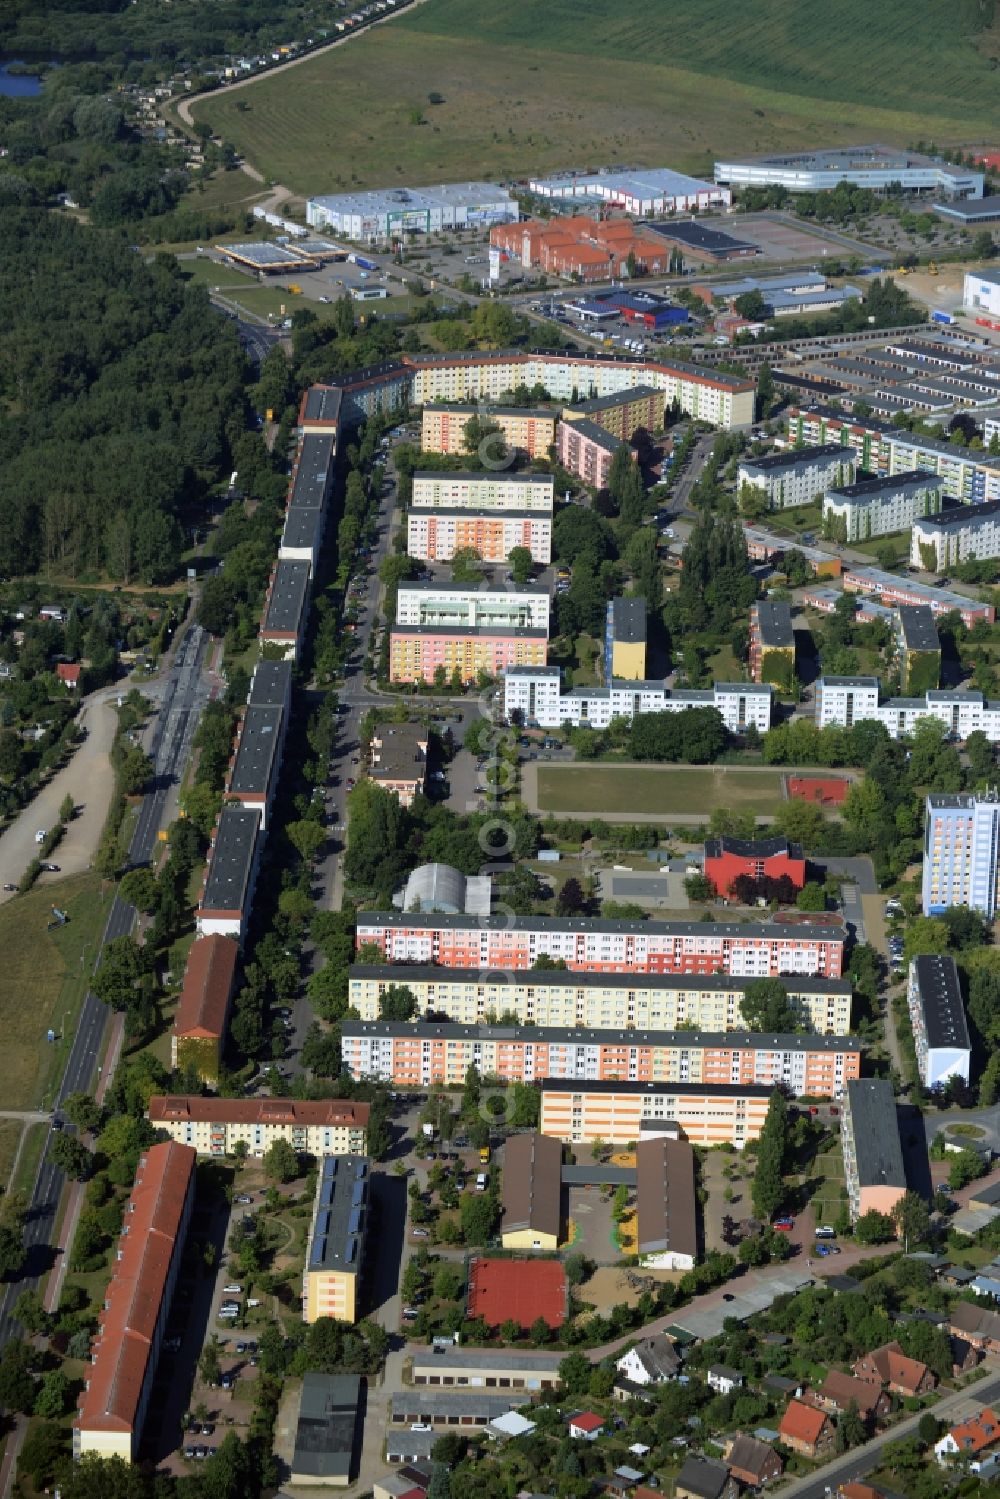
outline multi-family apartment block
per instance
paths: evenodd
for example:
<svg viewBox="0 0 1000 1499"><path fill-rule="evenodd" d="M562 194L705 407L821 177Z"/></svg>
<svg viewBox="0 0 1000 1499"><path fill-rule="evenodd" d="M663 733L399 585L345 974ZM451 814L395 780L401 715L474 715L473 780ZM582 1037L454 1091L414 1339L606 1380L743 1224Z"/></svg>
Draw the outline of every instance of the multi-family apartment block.
<svg viewBox="0 0 1000 1499"><path fill-rule="evenodd" d="M313 1217L308 1237L303 1282L303 1320L310 1325L323 1316L352 1324L358 1320L360 1309L360 1294L370 1214L370 1161L362 1154L328 1155L322 1160L317 1178Z"/></svg>
<svg viewBox="0 0 1000 1499"><path fill-rule="evenodd" d="M968 560L989 560L1000 556L1000 500L936 511L914 521L911 533L910 564L928 570L942 572Z"/></svg>
<svg viewBox="0 0 1000 1499"><path fill-rule="evenodd" d="M880 700L880 683L877 677L831 677L820 678L816 685L816 722L819 727L850 727L864 720L879 722L884 725L891 738L912 737L920 720L928 717L942 724L951 738L964 743L972 732L982 732L991 743L1000 742L1000 702L987 701L980 692L950 689L929 690L921 696Z"/></svg>
<svg viewBox="0 0 1000 1499"><path fill-rule="evenodd" d="M771 1090L760 1085L616 1082L568 1082L549 1078L541 1083L540 1132L576 1144L600 1140L613 1145L639 1141L645 1127L675 1126L679 1136L704 1147L728 1143L740 1148L758 1138L766 1117Z"/></svg>
<svg viewBox="0 0 1000 1499"><path fill-rule="evenodd" d="M619 449L626 446L625 441L592 421L582 419L571 422L560 419L556 432L556 456L559 463L571 473L593 488L603 490L609 483L612 464Z"/></svg>
<svg viewBox="0 0 1000 1499"><path fill-rule="evenodd" d="M729 732L742 735L751 725L762 733L771 726L773 695L771 685L751 683L715 683L711 689L671 689L659 681L614 681L604 688L582 688L561 692L561 672L556 666L536 669L514 668L504 674L504 715L509 721L514 711L522 715L524 722L543 728L560 728L564 725L605 728L617 717L629 720L641 713L680 712L693 707L715 707Z"/></svg>
<svg viewBox="0 0 1000 1499"><path fill-rule="evenodd" d="M850 1212L853 1222L871 1209L888 1215L906 1192L906 1181L895 1096L891 1082L883 1079L857 1079L848 1083L842 1113L841 1139Z"/></svg>
<svg viewBox="0 0 1000 1499"><path fill-rule="evenodd" d="M498 430L507 449L527 454L531 458L547 458L555 441L555 428L559 418L557 411L495 405L483 406L472 404L451 405L428 403L422 408L421 451L452 455L468 454L468 428L470 421Z"/></svg>
<svg viewBox="0 0 1000 1499"><path fill-rule="evenodd" d="M279 560L272 571L265 599L259 635L261 645L282 652L285 659L291 661L296 659L304 633L311 591L311 564L307 561Z"/></svg>
<svg viewBox="0 0 1000 1499"><path fill-rule="evenodd" d="M1000 798L993 792L986 794L931 794L926 799L923 867L922 872L922 907L925 915L938 915L952 906L966 906L993 920L997 912L1000 889Z"/></svg>
<svg viewBox="0 0 1000 1499"><path fill-rule="evenodd" d="M412 991L422 1015L466 1026L499 1023L572 1029L670 1031L683 1027L713 1032L741 1031L746 1024L742 1008L748 978L720 973L631 973L623 977L612 972L571 972L543 969L499 971L446 967L417 962L386 965L354 965L349 974L350 1005L364 1022L378 1021L382 996L391 985L404 985ZM786 975L782 978L792 1006L811 1032L842 1036L850 1031L851 987L848 980L812 975Z"/></svg>
<svg viewBox="0 0 1000 1499"><path fill-rule="evenodd" d="M451 561L457 551L473 549L483 561L497 563L505 562L514 548L523 547L530 551L533 562L547 566L551 560L552 515L536 510L504 510L463 508L458 510L434 509L419 510L411 508L407 516L407 552L413 558L426 561Z"/></svg>
<svg viewBox="0 0 1000 1499"><path fill-rule="evenodd" d="M956 963L952 957L944 954L917 955L909 964L907 1000L921 1080L924 1087L932 1090L944 1087L952 1077L969 1083L971 1043Z"/></svg>
<svg viewBox="0 0 1000 1499"><path fill-rule="evenodd" d="M753 605L750 612L749 633L749 666L751 676L755 682L781 682L789 673L794 674L796 647L790 604L781 601L761 600Z"/></svg>
<svg viewBox="0 0 1000 1499"><path fill-rule="evenodd" d="M647 621L645 599L641 597L617 597L610 600L607 607L604 650L604 676L607 683L620 680L642 683L646 676Z"/></svg>
<svg viewBox="0 0 1000 1499"><path fill-rule="evenodd" d="M529 1026L344 1020L341 1029L343 1066L355 1080L374 1079L399 1087L463 1086L470 1064L484 1077L528 1084L542 1078L757 1084L784 1087L794 1095L838 1098L848 1080L860 1075L861 1044L851 1037L813 1033L772 1035L741 1031L653 1031L644 1029L594 1030L536 1025ZM824 1018L830 996L812 996Z"/></svg>
<svg viewBox="0 0 1000 1499"><path fill-rule="evenodd" d="M710 923L691 921L641 921L529 916L480 920L471 917L389 912L359 912L356 929L357 948L371 941L380 947L388 963L432 963L461 968L531 969L541 955L564 961L570 969L602 973L725 973L750 978L793 974L839 978L842 971L845 937L843 927L788 923Z"/></svg>
<svg viewBox="0 0 1000 1499"><path fill-rule="evenodd" d="M855 465L851 451L839 442L825 442L810 446L800 446L755 458L746 458L740 461L737 472L737 491L741 492L744 485L761 492L765 498L769 509L779 509L808 504L820 498L830 489L854 481Z"/></svg>
<svg viewBox="0 0 1000 1499"><path fill-rule="evenodd" d="M413 626L425 627L523 629L549 630L550 593L542 587L474 588L464 584L429 583L403 583L398 587L395 622L398 627Z"/></svg>
<svg viewBox="0 0 1000 1499"><path fill-rule="evenodd" d="M414 472L410 508L414 510L472 510L505 512L510 510L530 512L536 511L551 518L554 502L554 480L550 475L519 474L503 470L480 472L430 472L418 471Z"/></svg>
<svg viewBox="0 0 1000 1499"><path fill-rule="evenodd" d="M902 605L897 612L895 627L895 643L902 691L913 695L938 688L941 672L941 645L932 610L925 605L916 606Z"/></svg>
<svg viewBox="0 0 1000 1499"><path fill-rule="evenodd" d="M276 1140L283 1139L297 1151L313 1155L365 1153L370 1106L366 1103L341 1100L296 1100L280 1098L228 1098L188 1095L153 1095L147 1107L147 1116L154 1128L165 1131L176 1142L193 1147L199 1155L232 1156L237 1143L243 1141L250 1156L262 1156Z"/></svg>
<svg viewBox="0 0 1000 1499"><path fill-rule="evenodd" d="M181 992L171 1032L171 1064L173 1068L194 1067L204 1081L215 1083L218 1078L238 956L238 945L232 938L216 935L196 938L190 948Z"/></svg>
<svg viewBox="0 0 1000 1499"><path fill-rule="evenodd" d="M992 604L973 599L967 595L922 584L899 574L888 573L875 568L853 565L844 570L842 577L844 591L873 595L884 605L891 607L902 605L927 605L936 617L957 611L968 629L980 619L992 624L996 617L996 609Z"/></svg>
<svg viewBox="0 0 1000 1499"><path fill-rule="evenodd" d="M396 627L390 632L389 678L392 683L432 683L442 675L447 682L456 674L463 684L474 682L482 675L492 678L513 667L536 667L545 665L548 648L548 629L506 628L499 626L461 627L410 625Z"/></svg>
<svg viewBox="0 0 1000 1499"><path fill-rule="evenodd" d="M663 391L647 385L640 385L622 391L584 401L574 406L564 408L561 419L565 422L589 421L613 436L627 442L641 429L652 433L664 427L665 397Z"/></svg>
<svg viewBox="0 0 1000 1499"><path fill-rule="evenodd" d="M867 540L910 528L917 519L930 514L940 506L944 485L942 477L918 469L832 487L826 491L823 502L823 524L825 534L843 543Z"/></svg>
<svg viewBox="0 0 1000 1499"><path fill-rule="evenodd" d="M262 846L259 809L245 807L237 803L223 804L212 838L202 893L197 912L197 928L199 936L220 935L234 937L241 942L245 935L252 904Z"/></svg>

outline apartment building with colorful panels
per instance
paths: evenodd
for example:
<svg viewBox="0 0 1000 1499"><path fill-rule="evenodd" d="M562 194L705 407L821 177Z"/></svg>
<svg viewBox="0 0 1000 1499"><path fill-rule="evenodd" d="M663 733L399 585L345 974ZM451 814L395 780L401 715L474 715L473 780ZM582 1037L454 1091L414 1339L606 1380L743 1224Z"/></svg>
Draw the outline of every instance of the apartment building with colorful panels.
<svg viewBox="0 0 1000 1499"><path fill-rule="evenodd" d="M397 627L419 625L475 628L526 629L548 630L550 616L550 594L548 589L534 586L486 589L461 584L433 583L402 583L397 590L395 623Z"/></svg>
<svg viewBox="0 0 1000 1499"><path fill-rule="evenodd" d="M628 442L640 428L652 434L663 427L665 414L665 397L662 390L643 384L618 392L584 401L577 405L564 408L561 414L562 421L572 423L581 420L588 420L612 435Z"/></svg>
<svg viewBox="0 0 1000 1499"><path fill-rule="evenodd" d="M349 974L349 1003L363 1022L377 1022L381 997L391 984L405 985L414 995L423 1016L466 1026L494 1025L499 1017L512 1017L517 1026L613 1031L671 1031L687 1026L714 1033L743 1031L742 1001L749 979L730 978L724 974L569 972L562 970L459 969L403 964L387 965L353 965ZM840 978L790 976L783 982L792 1005L813 1032L841 1036L850 1032L851 984Z"/></svg>
<svg viewBox="0 0 1000 1499"><path fill-rule="evenodd" d="M413 476L410 510L441 509L445 510L506 511L540 512L551 517L554 503L554 479L549 475L512 473L505 471L467 472L438 472L416 471Z"/></svg>
<svg viewBox="0 0 1000 1499"><path fill-rule="evenodd" d="M281 1098L229 1098L189 1095L153 1095L148 1102L147 1117L154 1128L165 1131L176 1142L193 1147L200 1155L231 1156L238 1142L245 1142L250 1156L261 1157L276 1140L283 1139L296 1150L316 1156L366 1153L370 1107L368 1103L340 1100L297 1100Z"/></svg>
<svg viewBox="0 0 1000 1499"><path fill-rule="evenodd" d="M535 667L547 664L548 629L506 628L494 625L477 627L430 625L396 626L390 633L389 676L392 683L433 683L441 670L449 681L456 672L464 684L475 682L482 673L493 679L512 666Z"/></svg>
<svg viewBox="0 0 1000 1499"><path fill-rule="evenodd" d="M421 451L450 455L461 455L468 452L466 432L467 425L473 418L500 430L507 448L525 453L532 458L547 458L554 443L558 412L496 405L484 406L473 404L446 405L434 403L425 405L422 412Z"/></svg>
<svg viewBox="0 0 1000 1499"><path fill-rule="evenodd" d="M533 562L545 566L551 562L552 516L537 511L512 509L502 512L465 508L459 509L409 510L407 518L407 552L411 558L424 561L451 561L458 550L473 548L484 561L503 563L515 547L524 547L530 552Z"/></svg>
<svg viewBox="0 0 1000 1499"><path fill-rule="evenodd" d="M357 950L370 941L380 946L388 963L436 963L447 967L512 970L531 969L542 954L565 962L570 969L593 972L729 974L751 978L797 974L840 978L843 969L845 934L843 924L647 921L535 916L481 919L475 917L393 912L359 912L356 929Z"/></svg>
<svg viewBox="0 0 1000 1499"><path fill-rule="evenodd" d="M730 1032L569 1029L564 1027L344 1020L341 1025L342 1065L356 1081L374 1079L398 1087L463 1086L469 1066L474 1066L481 1077L528 1084L542 1078L755 1084L782 1086L797 1096L839 1098L847 1081L860 1076L861 1046L854 1038L812 1034L766 1034L741 1031Z"/></svg>
<svg viewBox="0 0 1000 1499"><path fill-rule="evenodd" d="M763 1085L597 1081L584 1082L547 1079L541 1082L540 1133L576 1144L599 1140L620 1146L640 1139L644 1127L660 1130L671 1124L690 1143L707 1147L728 1143L739 1149L758 1138L766 1118L772 1089Z"/></svg>

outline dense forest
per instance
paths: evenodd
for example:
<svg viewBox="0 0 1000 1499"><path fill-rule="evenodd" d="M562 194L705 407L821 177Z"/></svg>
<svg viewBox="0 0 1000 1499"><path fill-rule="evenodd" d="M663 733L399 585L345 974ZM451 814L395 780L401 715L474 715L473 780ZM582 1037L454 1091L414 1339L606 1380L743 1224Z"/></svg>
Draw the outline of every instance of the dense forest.
<svg viewBox="0 0 1000 1499"><path fill-rule="evenodd" d="M0 214L0 303L5 309L5 332L0 347L0 461L4 523L0 537L0 573L21 575L49 567L75 578L103 571L124 582L165 580L175 574L184 542L184 526L200 519L208 489L227 471L245 425L244 360L234 329L212 310L204 289L187 286L176 263L165 256L148 265L116 234L101 234L39 210L6 210Z"/></svg>

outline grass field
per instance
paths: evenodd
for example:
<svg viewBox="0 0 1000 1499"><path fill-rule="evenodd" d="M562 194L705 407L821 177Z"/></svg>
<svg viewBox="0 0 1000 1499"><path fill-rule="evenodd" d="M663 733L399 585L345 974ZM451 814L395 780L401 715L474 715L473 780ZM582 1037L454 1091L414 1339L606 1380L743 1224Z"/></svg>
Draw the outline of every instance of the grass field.
<svg viewBox="0 0 1000 1499"><path fill-rule="evenodd" d="M110 907L100 894L101 883L97 875L83 874L29 892L0 907L0 949L4 954L5 981L0 992L0 1023L5 1061L3 1098L8 1109L29 1109L46 1105L53 1081L64 1065L97 943ZM67 925L47 931L53 904L68 912ZM46 1042L46 1030L51 1027L61 1040L52 1046Z"/></svg>
<svg viewBox="0 0 1000 1499"><path fill-rule="evenodd" d="M897 0L830 0L824 11L822 47L803 26L800 0L672 0L635 0L615 10L596 0L515 0L489 10L475 0L429 0L418 8L286 71L195 104L195 117L208 122L272 180L303 194L487 176L502 179L590 164L664 165L710 175L715 156L863 140L979 142L998 116L990 55L1000 49L996 28L981 30L985 10L976 0L951 0L945 38L938 8Z"/></svg>
<svg viewBox="0 0 1000 1499"><path fill-rule="evenodd" d="M546 812L578 812L596 815L618 816L637 813L661 815L694 814L707 818L715 807L754 807L760 816L773 815L783 803L782 774L775 770L752 770L724 767L695 767L616 765L539 765L537 770L539 810Z"/></svg>

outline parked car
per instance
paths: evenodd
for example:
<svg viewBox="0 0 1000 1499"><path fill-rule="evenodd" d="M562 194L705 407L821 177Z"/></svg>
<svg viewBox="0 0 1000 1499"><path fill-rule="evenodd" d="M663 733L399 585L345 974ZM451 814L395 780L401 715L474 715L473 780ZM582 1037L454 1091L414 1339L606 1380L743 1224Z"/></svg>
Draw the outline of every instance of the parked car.
<svg viewBox="0 0 1000 1499"><path fill-rule="evenodd" d="M794 1221L790 1218L782 1218L774 1222L772 1226L775 1230L782 1232L791 1232L794 1226Z"/></svg>
<svg viewBox="0 0 1000 1499"><path fill-rule="evenodd" d="M231 1283L223 1286L223 1294L228 1295L242 1295L242 1286L236 1283Z"/></svg>
<svg viewBox="0 0 1000 1499"><path fill-rule="evenodd" d="M425 1228L416 1227L412 1229L412 1237L415 1239L426 1239L430 1237L429 1230Z"/></svg>
<svg viewBox="0 0 1000 1499"><path fill-rule="evenodd" d="M49 862L43 862L40 866L41 871L55 873L60 872L60 866L57 864Z"/></svg>
<svg viewBox="0 0 1000 1499"><path fill-rule="evenodd" d="M816 1227L815 1234L816 1237L822 1239L831 1239L836 1237L836 1231L832 1226L826 1225Z"/></svg>

